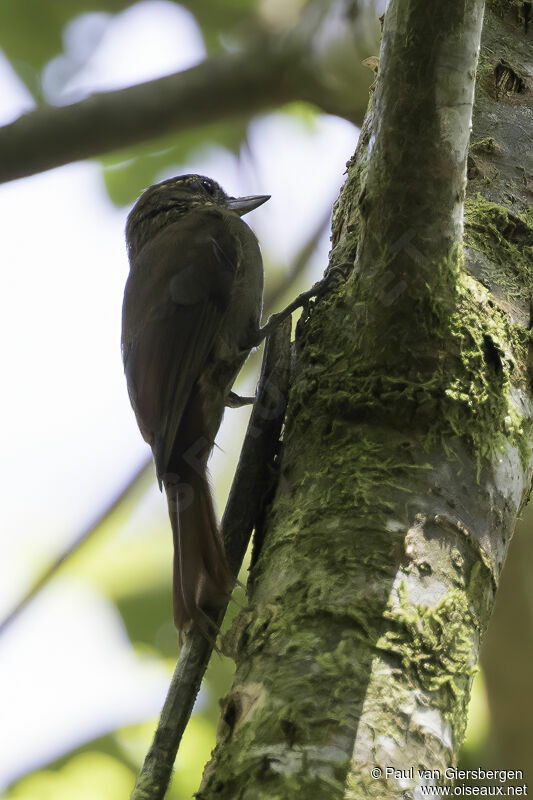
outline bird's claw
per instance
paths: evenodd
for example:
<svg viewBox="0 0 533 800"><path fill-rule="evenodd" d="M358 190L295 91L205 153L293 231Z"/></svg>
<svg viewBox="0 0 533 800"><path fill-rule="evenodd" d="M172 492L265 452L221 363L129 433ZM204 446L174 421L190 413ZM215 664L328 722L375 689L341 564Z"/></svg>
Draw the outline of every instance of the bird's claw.
<svg viewBox="0 0 533 800"><path fill-rule="evenodd" d="M225 406L231 408L239 408L248 405L253 404L255 400L255 397L247 396L241 396L232 391L230 391L226 399Z"/></svg>
<svg viewBox="0 0 533 800"><path fill-rule="evenodd" d="M297 309L307 304L310 299L314 297L317 298L323 295L329 289L333 279L338 280L340 277L338 273L344 274L340 268L332 267L321 280L317 282L308 290L299 295L284 309L280 312L271 315L267 323L257 331L257 335L255 340L252 345L254 347L259 345L265 338L269 336L273 329Z"/></svg>

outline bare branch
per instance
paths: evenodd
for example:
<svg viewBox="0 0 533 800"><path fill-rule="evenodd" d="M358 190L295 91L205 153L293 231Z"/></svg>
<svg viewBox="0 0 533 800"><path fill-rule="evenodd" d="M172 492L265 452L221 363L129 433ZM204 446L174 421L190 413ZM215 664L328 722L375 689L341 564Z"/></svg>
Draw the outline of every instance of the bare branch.
<svg viewBox="0 0 533 800"><path fill-rule="evenodd" d="M225 547L229 563L234 575L238 574L255 523L272 480L272 471L285 411L288 388L290 355L290 320L274 329L271 337L267 340L256 398L222 523ZM187 638L182 648L151 748L148 753L131 796L132 800L161 800L165 795L180 741L190 716L212 649L212 645L199 630L194 630ZM218 627L222 622L226 607L212 616Z"/></svg>

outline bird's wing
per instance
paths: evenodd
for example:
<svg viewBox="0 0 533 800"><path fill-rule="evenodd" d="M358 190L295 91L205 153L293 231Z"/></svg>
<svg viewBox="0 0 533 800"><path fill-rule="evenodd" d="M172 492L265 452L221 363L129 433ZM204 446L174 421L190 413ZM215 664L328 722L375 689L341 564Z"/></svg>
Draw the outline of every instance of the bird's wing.
<svg viewBox="0 0 533 800"><path fill-rule="evenodd" d="M229 300L235 274L239 266L241 255L238 241L230 232L222 214L214 210L188 213L183 219L166 227L145 245L133 263L126 287L123 310L123 355L129 394L143 436L152 447L159 479L166 472L185 407L213 346Z"/></svg>

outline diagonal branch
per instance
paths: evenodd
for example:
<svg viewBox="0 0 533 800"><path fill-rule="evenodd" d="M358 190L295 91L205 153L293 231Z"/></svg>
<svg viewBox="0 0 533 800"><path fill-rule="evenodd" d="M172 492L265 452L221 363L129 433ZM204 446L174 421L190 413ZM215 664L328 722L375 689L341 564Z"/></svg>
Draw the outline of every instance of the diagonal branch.
<svg viewBox="0 0 533 800"><path fill-rule="evenodd" d="M114 500L101 511L96 518L91 521L45 570L32 585L29 589L0 623L0 637L5 631L33 599L56 574L60 568L88 539L94 533L112 516L115 511L137 491L141 489L153 471L151 456L137 468L133 476L129 478Z"/></svg>
<svg viewBox="0 0 533 800"><path fill-rule="evenodd" d="M285 411L289 378L290 348L290 321L286 320L275 329L266 344L262 369L255 402L222 522L222 528L228 561L234 575L238 575L252 531L270 487ZM166 792L179 744L188 721L210 657L213 646L199 631L195 630L187 637L181 651L155 735L131 796L132 800L161 800ZM220 625L225 615L225 606L213 619Z"/></svg>

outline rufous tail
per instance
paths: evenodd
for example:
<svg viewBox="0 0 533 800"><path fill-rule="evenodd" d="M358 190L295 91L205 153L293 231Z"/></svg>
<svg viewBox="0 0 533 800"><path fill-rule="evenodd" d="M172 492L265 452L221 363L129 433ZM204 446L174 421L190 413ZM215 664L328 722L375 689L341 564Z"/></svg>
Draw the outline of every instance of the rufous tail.
<svg viewBox="0 0 533 800"><path fill-rule="evenodd" d="M210 488L206 472L197 472L192 466L180 471L179 479L169 475L163 478L167 499L174 541L173 596L174 621L178 631L187 633L196 625L208 635L209 621L203 610L216 608L228 600L235 583L228 566L220 533L217 525Z"/></svg>

